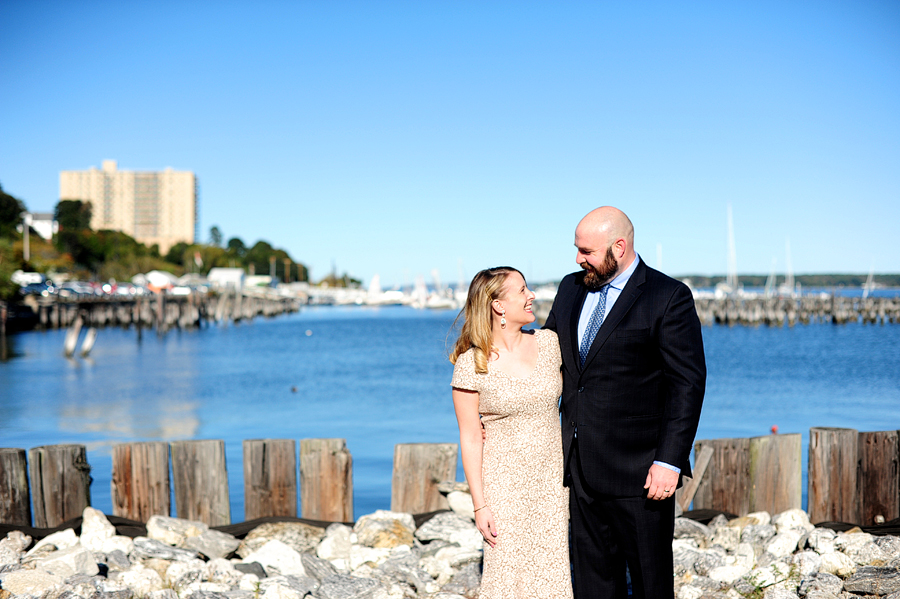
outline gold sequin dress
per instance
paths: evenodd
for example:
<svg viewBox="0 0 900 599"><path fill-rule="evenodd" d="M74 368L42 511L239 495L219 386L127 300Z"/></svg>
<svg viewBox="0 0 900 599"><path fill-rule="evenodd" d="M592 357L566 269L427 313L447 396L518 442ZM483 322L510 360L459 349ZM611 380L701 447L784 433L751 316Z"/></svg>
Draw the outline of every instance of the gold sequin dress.
<svg viewBox="0 0 900 599"><path fill-rule="evenodd" d="M495 548L484 543L484 566L479 599L567 599L572 597L568 543L568 489L563 486L564 469L558 407L562 386L560 351L556 332L537 329L538 360L532 373L524 379L508 375L488 365L488 374L475 374L472 349L460 355L455 365L452 387L479 392L479 409L486 433L483 455L482 477L485 500L493 514L499 532Z"/></svg>

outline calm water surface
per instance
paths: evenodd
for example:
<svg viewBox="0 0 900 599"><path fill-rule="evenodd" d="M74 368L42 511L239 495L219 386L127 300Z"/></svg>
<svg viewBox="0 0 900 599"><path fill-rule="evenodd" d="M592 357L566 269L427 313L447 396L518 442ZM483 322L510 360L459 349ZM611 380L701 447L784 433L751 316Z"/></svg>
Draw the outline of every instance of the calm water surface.
<svg viewBox="0 0 900 599"><path fill-rule="evenodd" d="M46 444L85 443L93 470L92 504L110 514L111 445L136 440L225 439L233 522L243 521L242 440L258 438L345 437L354 460L354 507L356 516L389 507L393 446L401 442L457 442L457 429L448 387L453 368L446 359L447 333L456 314L403 308L345 308L323 307L280 318L186 332L174 331L163 337L145 333L139 342L135 330L103 329L89 359L67 359L62 356L64 332L27 333L10 338L12 358L0 364L0 446L28 448ZM767 434L773 424L783 433L803 432L805 448L811 426L840 426L868 430L900 429L900 326L812 325L781 329L708 327L703 330L710 378L698 438L745 437Z"/></svg>

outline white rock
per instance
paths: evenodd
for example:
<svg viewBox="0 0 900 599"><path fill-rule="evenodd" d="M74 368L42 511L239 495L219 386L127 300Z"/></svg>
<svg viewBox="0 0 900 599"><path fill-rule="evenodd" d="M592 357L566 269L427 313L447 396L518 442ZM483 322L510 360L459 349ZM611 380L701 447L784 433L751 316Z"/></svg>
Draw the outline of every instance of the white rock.
<svg viewBox="0 0 900 599"><path fill-rule="evenodd" d="M745 516L748 518L755 518L757 521L757 525L766 525L771 523L772 519L771 515L765 511L756 512L750 513Z"/></svg>
<svg viewBox="0 0 900 599"><path fill-rule="evenodd" d="M844 578L851 576L856 572L856 565L846 554L836 551L831 553L822 554L822 563L820 567L820 571L829 573Z"/></svg>
<svg viewBox="0 0 900 599"><path fill-rule="evenodd" d="M58 576L65 578L78 574L91 576L99 574L99 569L91 551L79 545L51 553L36 562L36 567Z"/></svg>
<svg viewBox="0 0 900 599"><path fill-rule="evenodd" d="M170 589L162 589L164 590L155 591L151 592L147 597L147 599L177 599L178 597L174 590Z"/></svg>
<svg viewBox="0 0 900 599"><path fill-rule="evenodd" d="M150 518L146 525L147 531L147 537L156 540L178 547L189 537L199 536L210 528L204 523L159 515L155 515Z"/></svg>
<svg viewBox="0 0 900 599"><path fill-rule="evenodd" d="M813 551L802 551L793 555L791 563L796 566L801 578L807 578L812 574L818 572L822 563L822 559L820 555Z"/></svg>
<svg viewBox="0 0 900 599"><path fill-rule="evenodd" d="M438 559L447 561L452 567L457 569L466 564L481 561L483 557L483 550L474 550L463 547L459 547L451 545L437 551L434 557Z"/></svg>
<svg viewBox="0 0 900 599"><path fill-rule="evenodd" d="M801 509L792 509L783 512L773 517L771 522L776 528L779 533L789 530L799 530L806 532L813 530L815 527L810 524L809 518L805 511Z"/></svg>
<svg viewBox="0 0 900 599"><path fill-rule="evenodd" d="M833 530L822 528L816 528L809 532L807 539L807 545L812 549L821 555L836 551L835 542L836 534Z"/></svg>
<svg viewBox="0 0 900 599"><path fill-rule="evenodd" d="M797 549L798 543L803 534L798 529L790 528L785 528L769 541L765 546L765 550L777 558L783 558L791 555Z"/></svg>
<svg viewBox="0 0 900 599"><path fill-rule="evenodd" d="M715 531L711 540L711 544L720 546L728 551L734 551L740 543L741 530L737 528L726 526L720 526Z"/></svg>
<svg viewBox="0 0 900 599"><path fill-rule="evenodd" d="M384 510L378 510L372 514L363 516L353 526L353 531L357 536L357 542L362 545L374 548L391 548L401 545L412 545L414 541L413 534L415 530L415 521L411 514Z"/></svg>
<svg viewBox="0 0 900 599"><path fill-rule="evenodd" d="M277 584L274 584L267 587L265 591L261 596L265 599L302 599L306 594L302 595L297 591L286 586Z"/></svg>
<svg viewBox="0 0 900 599"><path fill-rule="evenodd" d="M239 584L237 585L240 590L249 591L254 592L258 590L260 584L260 580L257 575L248 573L241 576Z"/></svg>
<svg viewBox="0 0 900 599"><path fill-rule="evenodd" d="M134 547L133 541L130 537L118 535L106 539L103 541L99 550L103 553L108 554L118 550L127 555L131 553Z"/></svg>
<svg viewBox="0 0 900 599"><path fill-rule="evenodd" d="M419 562L419 567L435 579L437 585L442 587L448 583L452 578L455 572L449 561L432 556L423 557Z"/></svg>
<svg viewBox="0 0 900 599"><path fill-rule="evenodd" d="M265 568L268 575L274 575L269 571L273 569L282 575L306 576L300 554L283 542L276 540L271 540L256 551L245 557L242 561L246 563L257 562Z"/></svg>
<svg viewBox="0 0 900 599"><path fill-rule="evenodd" d="M67 529L52 534L39 541L26 553L26 557L31 556L44 546L51 545L55 546L58 550L71 548L79 544L79 540L73 529Z"/></svg>
<svg viewBox="0 0 900 599"><path fill-rule="evenodd" d="M198 577L202 575L206 567L206 562L199 559L182 561L173 561L167 568L164 579L170 586L174 586L176 582L186 574L190 572L199 572Z"/></svg>
<svg viewBox="0 0 900 599"><path fill-rule="evenodd" d="M102 547L105 541L115 536L116 532L115 528L108 520L104 514L100 511L90 507L86 507L83 512L83 519L80 540L81 545L93 551L103 551Z"/></svg>
<svg viewBox="0 0 900 599"><path fill-rule="evenodd" d="M364 564L371 563L377 566L385 562L391 555L391 549L387 548L372 548L359 545L354 545L351 549L349 557L349 567L351 571L355 571Z"/></svg>
<svg viewBox="0 0 900 599"><path fill-rule="evenodd" d="M471 494L466 492L457 491L453 491L447 494L447 499L450 509L457 514L474 521L474 506Z"/></svg>
<svg viewBox="0 0 900 599"><path fill-rule="evenodd" d="M160 591L165 588L165 584L162 578L155 570L148 568L137 566L132 569L122 573L118 576L117 581L125 585L134 592L135 596L142 597L156 591Z"/></svg>
<svg viewBox="0 0 900 599"><path fill-rule="evenodd" d="M699 599L703 596L704 592L702 589L689 585L684 585L678 589L677 596L676 594L677 599Z"/></svg>
<svg viewBox="0 0 900 599"><path fill-rule="evenodd" d="M749 572L751 568L747 568L741 565L727 565L714 568L708 573L708 577L718 582L723 582L727 584L731 584Z"/></svg>
<svg viewBox="0 0 900 599"><path fill-rule="evenodd" d="M319 544L317 548L316 553L319 558L334 562L336 560L348 560L352 545L351 536L352 530L348 526L340 524L332 524L326 530L325 536ZM342 569L347 569L345 565Z"/></svg>
<svg viewBox="0 0 900 599"><path fill-rule="evenodd" d="M763 599L799 599L799 596L795 593L787 589L776 586L772 587L766 588L763 594Z"/></svg>
<svg viewBox="0 0 900 599"><path fill-rule="evenodd" d="M49 573L42 570L32 570L20 569L0 574L0 585L4 590L9 592L14 595L28 595L37 597L63 583L64 578Z"/></svg>
<svg viewBox="0 0 900 599"><path fill-rule="evenodd" d="M751 544L747 543L740 543L733 553L734 565L738 565L744 567L749 571L755 566L756 560L755 550Z"/></svg>

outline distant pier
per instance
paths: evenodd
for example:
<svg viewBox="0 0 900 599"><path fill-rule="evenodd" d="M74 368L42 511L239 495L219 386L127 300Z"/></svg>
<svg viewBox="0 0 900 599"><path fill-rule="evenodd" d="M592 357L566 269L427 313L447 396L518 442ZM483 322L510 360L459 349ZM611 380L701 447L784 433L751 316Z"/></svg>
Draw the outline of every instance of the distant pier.
<svg viewBox="0 0 900 599"><path fill-rule="evenodd" d="M701 323L705 325L782 326L792 326L796 324L828 323L837 325L851 323L874 324L891 324L900 323L900 297L844 297L832 295L810 295L794 297L733 296L721 298L711 297L695 297L695 306ZM536 317L540 323L545 322L552 306L552 300L536 300L534 304Z"/></svg>

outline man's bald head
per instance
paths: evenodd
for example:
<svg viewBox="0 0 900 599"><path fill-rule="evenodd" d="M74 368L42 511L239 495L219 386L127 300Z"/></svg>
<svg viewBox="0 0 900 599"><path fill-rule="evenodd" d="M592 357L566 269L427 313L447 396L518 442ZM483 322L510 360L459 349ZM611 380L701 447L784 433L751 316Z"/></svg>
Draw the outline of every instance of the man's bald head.
<svg viewBox="0 0 900 599"><path fill-rule="evenodd" d="M575 244L577 251L576 262L588 272L585 282L592 287L607 283L630 266L635 257L633 245L634 231L631 221L621 210L610 206L605 206L596 209L587 214L576 227Z"/></svg>

